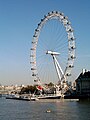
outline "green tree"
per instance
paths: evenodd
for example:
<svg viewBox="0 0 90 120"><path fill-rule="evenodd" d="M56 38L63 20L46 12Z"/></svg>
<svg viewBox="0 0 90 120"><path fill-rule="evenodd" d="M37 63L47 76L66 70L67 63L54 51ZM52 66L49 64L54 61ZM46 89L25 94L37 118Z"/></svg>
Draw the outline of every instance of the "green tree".
<svg viewBox="0 0 90 120"><path fill-rule="evenodd" d="M33 94L36 90L36 86L29 85L31 86L28 85L27 87L23 87L20 92L20 94L24 94L25 93L29 94L29 93Z"/></svg>

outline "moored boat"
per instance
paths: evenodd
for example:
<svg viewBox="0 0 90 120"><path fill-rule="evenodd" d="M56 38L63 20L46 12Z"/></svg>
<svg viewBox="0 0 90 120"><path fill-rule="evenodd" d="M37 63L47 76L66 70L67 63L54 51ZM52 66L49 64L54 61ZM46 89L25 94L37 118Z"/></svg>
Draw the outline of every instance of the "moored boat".
<svg viewBox="0 0 90 120"><path fill-rule="evenodd" d="M61 97L61 95L56 95L52 94L54 95L41 95L36 98L40 99L60 99Z"/></svg>
<svg viewBox="0 0 90 120"><path fill-rule="evenodd" d="M7 98L6 99L21 100L26 101L34 101L38 100L34 97L26 96L14 95L9 95L5 97Z"/></svg>

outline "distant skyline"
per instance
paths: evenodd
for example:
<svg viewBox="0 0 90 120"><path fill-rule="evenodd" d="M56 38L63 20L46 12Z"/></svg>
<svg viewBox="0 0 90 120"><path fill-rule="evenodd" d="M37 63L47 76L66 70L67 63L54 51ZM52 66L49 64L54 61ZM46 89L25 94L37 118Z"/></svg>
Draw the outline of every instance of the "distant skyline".
<svg viewBox="0 0 90 120"><path fill-rule="evenodd" d="M66 16L68 16L71 22L74 29L74 33L76 38L76 55L75 66L73 70L74 75L73 73L74 78L77 78L83 68L90 70L90 32L89 34L90 28L90 1L88 0L68 0L70 1L62 0L36 0L0 0L0 84L5 85L12 85L19 84L17 85L26 84L32 84L33 82L32 77L31 79L30 60L30 54L31 42L33 35L38 23L39 23L41 18L43 18L43 16L49 12L54 10L63 12Z"/></svg>

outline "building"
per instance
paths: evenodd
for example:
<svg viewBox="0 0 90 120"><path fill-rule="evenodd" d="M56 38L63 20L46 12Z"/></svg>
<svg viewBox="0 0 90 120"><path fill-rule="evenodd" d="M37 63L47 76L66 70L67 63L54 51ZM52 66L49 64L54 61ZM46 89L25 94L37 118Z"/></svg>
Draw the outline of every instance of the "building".
<svg viewBox="0 0 90 120"><path fill-rule="evenodd" d="M82 72L79 76L76 81L76 90L77 94L81 95L90 96L90 71L84 70L82 70Z"/></svg>
<svg viewBox="0 0 90 120"><path fill-rule="evenodd" d="M22 87L27 87L23 85L17 86L19 85L11 85L9 86L0 86L0 94L4 94L15 93L19 93L21 91Z"/></svg>

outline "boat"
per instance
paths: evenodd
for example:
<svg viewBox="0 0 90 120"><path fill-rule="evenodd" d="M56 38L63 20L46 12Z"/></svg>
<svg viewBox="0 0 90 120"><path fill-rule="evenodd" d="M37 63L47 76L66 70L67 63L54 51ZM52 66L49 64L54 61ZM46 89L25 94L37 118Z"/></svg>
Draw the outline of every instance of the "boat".
<svg viewBox="0 0 90 120"><path fill-rule="evenodd" d="M37 99L38 98L27 96L23 96L25 95L22 96L13 94L15 95L12 95L12 94L7 96L6 95L6 99L21 100L26 101L36 101Z"/></svg>
<svg viewBox="0 0 90 120"><path fill-rule="evenodd" d="M62 96L61 91L56 91L56 93L52 94L42 94L42 93L39 95L35 95L33 96L39 99L60 99Z"/></svg>
<svg viewBox="0 0 90 120"><path fill-rule="evenodd" d="M40 86L38 86L38 90L40 91L40 95L35 95L33 96L39 99L60 99L62 97L61 90L59 90L59 86L56 87L56 92L55 90L54 94L42 94L42 87Z"/></svg>
<svg viewBox="0 0 90 120"><path fill-rule="evenodd" d="M36 98L41 99L60 99L61 97L61 95L51 94L49 95L40 95Z"/></svg>
<svg viewBox="0 0 90 120"><path fill-rule="evenodd" d="M47 113L51 113L51 110L49 109L45 112Z"/></svg>

